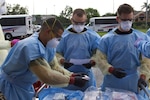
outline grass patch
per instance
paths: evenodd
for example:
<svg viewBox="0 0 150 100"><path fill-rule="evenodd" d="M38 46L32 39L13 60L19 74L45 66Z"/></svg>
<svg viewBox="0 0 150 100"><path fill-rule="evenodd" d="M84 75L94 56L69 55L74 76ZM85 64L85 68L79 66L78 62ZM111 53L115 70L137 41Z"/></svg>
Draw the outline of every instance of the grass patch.
<svg viewBox="0 0 150 100"><path fill-rule="evenodd" d="M108 32L98 32L99 35L102 36Z"/></svg>
<svg viewBox="0 0 150 100"><path fill-rule="evenodd" d="M147 29L136 29L145 33L147 32Z"/></svg>
<svg viewBox="0 0 150 100"><path fill-rule="evenodd" d="M145 33L146 33L147 29L136 29ZM102 36L108 32L98 32L99 35Z"/></svg>

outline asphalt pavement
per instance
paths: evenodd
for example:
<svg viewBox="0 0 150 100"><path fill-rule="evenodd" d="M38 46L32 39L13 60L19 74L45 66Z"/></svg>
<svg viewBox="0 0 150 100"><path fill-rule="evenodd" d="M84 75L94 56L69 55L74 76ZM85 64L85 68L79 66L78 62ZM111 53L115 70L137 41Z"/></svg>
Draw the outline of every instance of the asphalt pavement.
<svg viewBox="0 0 150 100"><path fill-rule="evenodd" d="M94 75L95 75L97 87L99 88L103 80L103 75L99 68L95 67L97 68L92 68Z"/></svg>

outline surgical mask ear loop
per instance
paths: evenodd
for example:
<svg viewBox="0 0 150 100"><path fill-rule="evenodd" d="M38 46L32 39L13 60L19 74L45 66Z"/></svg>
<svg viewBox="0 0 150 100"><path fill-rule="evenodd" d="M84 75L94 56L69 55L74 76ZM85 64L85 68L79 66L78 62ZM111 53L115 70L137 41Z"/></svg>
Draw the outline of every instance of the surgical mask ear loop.
<svg viewBox="0 0 150 100"><path fill-rule="evenodd" d="M55 19L52 25L52 31L56 22L56 19ZM45 22L49 29L50 29L50 27L48 23L47 22L46 20Z"/></svg>
<svg viewBox="0 0 150 100"><path fill-rule="evenodd" d="M51 29L52 31L54 27L56 22L56 19L55 19L52 25L52 29ZM48 23L47 22L46 20L45 22L46 24L49 29L50 29L50 27ZM52 35L54 36L54 32Z"/></svg>

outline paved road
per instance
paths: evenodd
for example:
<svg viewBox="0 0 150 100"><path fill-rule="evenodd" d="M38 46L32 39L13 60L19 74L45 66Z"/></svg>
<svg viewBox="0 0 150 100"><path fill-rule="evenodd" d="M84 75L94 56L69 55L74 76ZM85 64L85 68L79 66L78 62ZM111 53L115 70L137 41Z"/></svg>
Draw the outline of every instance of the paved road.
<svg viewBox="0 0 150 100"><path fill-rule="evenodd" d="M101 72L99 68L92 68L93 70L93 72L95 76L97 82L95 83L97 83L97 87L99 87L102 82L103 78L103 74Z"/></svg>

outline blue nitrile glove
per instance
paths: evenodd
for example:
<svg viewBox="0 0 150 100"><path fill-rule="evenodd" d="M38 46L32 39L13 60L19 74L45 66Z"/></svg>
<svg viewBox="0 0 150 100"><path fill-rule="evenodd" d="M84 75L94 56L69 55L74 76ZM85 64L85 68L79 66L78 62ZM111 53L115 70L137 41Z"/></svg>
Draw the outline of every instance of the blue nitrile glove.
<svg viewBox="0 0 150 100"><path fill-rule="evenodd" d="M134 46L137 48L141 40L144 40L141 38L139 38L135 41Z"/></svg>

